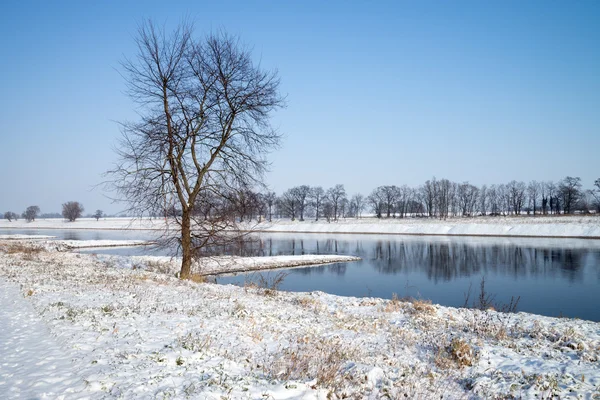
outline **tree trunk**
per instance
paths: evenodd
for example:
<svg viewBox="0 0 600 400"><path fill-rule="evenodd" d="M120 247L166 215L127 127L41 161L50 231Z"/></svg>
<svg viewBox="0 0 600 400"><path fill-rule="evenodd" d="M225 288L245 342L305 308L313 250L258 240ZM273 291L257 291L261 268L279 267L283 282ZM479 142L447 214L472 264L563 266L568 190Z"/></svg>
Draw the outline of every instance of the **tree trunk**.
<svg viewBox="0 0 600 400"><path fill-rule="evenodd" d="M191 231L191 220L189 211L184 211L182 216L181 233L182 257L182 262L180 274L180 279L189 279L191 272L192 254Z"/></svg>

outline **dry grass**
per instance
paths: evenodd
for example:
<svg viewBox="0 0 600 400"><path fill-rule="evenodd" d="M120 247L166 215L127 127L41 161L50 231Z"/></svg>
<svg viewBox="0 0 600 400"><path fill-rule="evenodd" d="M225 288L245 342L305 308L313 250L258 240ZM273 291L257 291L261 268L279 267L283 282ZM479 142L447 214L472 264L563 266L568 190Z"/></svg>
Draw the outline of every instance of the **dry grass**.
<svg viewBox="0 0 600 400"><path fill-rule="evenodd" d="M188 279L189 280L196 283L206 283L207 281L207 280L206 276L199 274L196 273L195 275L194 273L190 275Z"/></svg>
<svg viewBox="0 0 600 400"><path fill-rule="evenodd" d="M5 243L0 245L0 250L7 254L20 254L24 255L23 259L29 259L26 257L31 257L45 251L45 249L36 245L28 243L17 242L15 243Z"/></svg>
<svg viewBox="0 0 600 400"><path fill-rule="evenodd" d="M331 393L335 393L342 389L346 374L343 369L347 362L357 356L357 350L338 338L299 337L296 341L279 353L271 355L270 359L264 366L266 375L271 378L284 381L293 380L305 381L316 379L318 386L329 389Z"/></svg>
<svg viewBox="0 0 600 400"><path fill-rule="evenodd" d="M413 300L412 303L415 312L420 314L435 315L436 313L436 309L432 304L430 300Z"/></svg>
<svg viewBox="0 0 600 400"><path fill-rule="evenodd" d="M396 312L400 310L401 308L401 302L396 293L392 293L392 299L386 303L386 304L384 308L384 312Z"/></svg>
<svg viewBox="0 0 600 400"><path fill-rule="evenodd" d="M450 369L456 367L461 368L467 366L472 366L477 360L477 354L470 344L463 339L456 337L454 337L451 342L447 345L439 347L434 360L436 365L443 369Z"/></svg>

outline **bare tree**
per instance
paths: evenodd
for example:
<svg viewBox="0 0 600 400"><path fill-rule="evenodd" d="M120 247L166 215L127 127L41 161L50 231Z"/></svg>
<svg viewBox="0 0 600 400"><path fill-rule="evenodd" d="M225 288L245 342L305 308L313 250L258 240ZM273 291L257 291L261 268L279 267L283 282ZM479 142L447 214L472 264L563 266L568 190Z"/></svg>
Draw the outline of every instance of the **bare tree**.
<svg viewBox="0 0 600 400"><path fill-rule="evenodd" d="M322 211L322 204L324 200L325 196L325 192L322 187L318 186L319 187L312 187L309 194L310 201L311 205L315 210L315 221L318 221Z"/></svg>
<svg viewBox="0 0 600 400"><path fill-rule="evenodd" d="M70 201L62 204L62 216L66 219L71 222L75 221L78 218L80 218L84 210L84 208L82 204L78 202L74 201Z"/></svg>
<svg viewBox="0 0 600 400"><path fill-rule="evenodd" d="M300 219L300 221L304 221L304 215L305 209L307 205L307 199L310 193L310 187L306 185L302 185L291 189L292 195L295 197L298 210Z"/></svg>
<svg viewBox="0 0 600 400"><path fill-rule="evenodd" d="M285 216L290 217L293 222L296 218L298 210L297 198L293 190L294 189L289 189L283 193L279 200L281 209Z"/></svg>
<svg viewBox="0 0 600 400"><path fill-rule="evenodd" d="M268 221L271 222L272 220L272 215L273 207L277 198L275 192L269 192L265 195L264 196L264 200L267 206L268 210Z"/></svg>
<svg viewBox="0 0 600 400"><path fill-rule="evenodd" d="M529 183L527 187L527 192L529 200L530 205L532 206L533 214L535 217L537 208L536 209L537 204L537 200L538 200L542 185L538 182L534 180Z"/></svg>
<svg viewBox="0 0 600 400"><path fill-rule="evenodd" d="M479 211L481 215L485 216L487 215L488 201L488 189L487 185L483 185L480 189L479 194Z"/></svg>
<svg viewBox="0 0 600 400"><path fill-rule="evenodd" d="M8 220L10 222L14 219L15 221L18 220L18 216L16 213L9 211L8 211L4 213L4 218Z"/></svg>
<svg viewBox="0 0 600 400"><path fill-rule="evenodd" d="M331 188L327 192L327 196L330 201L333 208L333 218L337 221L339 212L343 201L346 199L346 193L343 184L338 184Z"/></svg>
<svg viewBox="0 0 600 400"><path fill-rule="evenodd" d="M163 237L167 242L176 242L182 254L180 278L185 279L191 275L192 257L209 245L228 236L223 234L235 226L225 207L213 211L209 219L195 220L198 198L213 202L229 192L258 184L266 167L266 153L278 145L281 136L272 129L269 122L272 112L284 105L279 92L279 80L276 72L265 71L253 63L250 52L240 44L239 40L223 32L212 34L198 40L194 39L191 24L181 23L170 35L147 20L139 28L136 41L138 53L136 58L122 63L130 97L139 104L140 121L123 124L123 138L118 148L119 164L109 173L111 186L119 195L118 200L130 202L129 212L138 215L160 215L173 204L180 212L181 216L175 218Z"/></svg>
<svg viewBox="0 0 600 400"><path fill-rule="evenodd" d="M525 193L526 187L524 182L518 182L514 181L509 182L507 186L508 191L510 199L510 204L515 215L519 215L524 204L525 200Z"/></svg>
<svg viewBox="0 0 600 400"><path fill-rule="evenodd" d="M33 222L40 212L40 208L37 206L30 206L25 210L27 211L23 212L22 217L28 222Z"/></svg>
<svg viewBox="0 0 600 400"><path fill-rule="evenodd" d="M457 194L462 216L470 216L473 214L473 210L477 201L478 195L478 188L472 185L467 182L458 185Z"/></svg>
<svg viewBox="0 0 600 400"><path fill-rule="evenodd" d="M431 181L427 180L423 186L419 190L421 201L424 203L427 214L430 218L435 216L435 193L436 181L435 176Z"/></svg>
<svg viewBox="0 0 600 400"><path fill-rule="evenodd" d="M563 211L565 214L569 214L573 211L575 206L577 202L581 196L581 179L578 177L573 177L567 176L560 182L558 188L561 198L563 207Z"/></svg>
<svg viewBox="0 0 600 400"><path fill-rule="evenodd" d="M365 200L363 195L359 193L358 193L351 197L351 207L353 210L356 218L360 218L361 214L365 207Z"/></svg>
<svg viewBox="0 0 600 400"><path fill-rule="evenodd" d="M594 184L595 188L591 190L591 193L594 199L593 202L595 209L596 207L596 212L600 213L600 178L595 180Z"/></svg>
<svg viewBox="0 0 600 400"><path fill-rule="evenodd" d="M104 215L102 210L98 209L93 216L97 221L101 218L104 216L102 215Z"/></svg>
<svg viewBox="0 0 600 400"><path fill-rule="evenodd" d="M545 189L547 194L548 200L550 213L558 213L559 211L558 204L559 200L558 198L557 187L555 183L551 181L549 181L545 183Z"/></svg>
<svg viewBox="0 0 600 400"><path fill-rule="evenodd" d="M377 218L381 218L384 208L384 196L383 192L380 187L378 187L372 191L372 192L367 198L368 203L371 205L372 209L375 214Z"/></svg>

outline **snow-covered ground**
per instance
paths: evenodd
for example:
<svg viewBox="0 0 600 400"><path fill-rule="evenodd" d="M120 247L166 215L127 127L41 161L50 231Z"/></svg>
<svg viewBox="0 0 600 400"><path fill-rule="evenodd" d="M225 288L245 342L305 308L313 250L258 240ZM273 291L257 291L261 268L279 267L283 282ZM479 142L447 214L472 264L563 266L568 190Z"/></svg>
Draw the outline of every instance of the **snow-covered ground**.
<svg viewBox="0 0 600 400"><path fill-rule="evenodd" d="M3 235L0 239L0 243L6 240L9 244L16 245L25 245L36 249L62 251L66 251L78 249L98 248L117 247L127 247L152 245L153 242L141 240L70 240L52 239L52 236L34 235Z"/></svg>
<svg viewBox="0 0 600 400"><path fill-rule="evenodd" d="M51 251L5 252L0 242L0 336L0 393L9 398L171 398L246 399L407 398L595 398L600 396L600 323L543 317L524 313L512 314L443 307L422 302L342 297L320 293L287 293L259 288L227 286L178 280L167 274L151 272L149 267L135 268L93 255ZM144 262L138 258L132 265Z"/></svg>
<svg viewBox="0 0 600 400"><path fill-rule="evenodd" d="M573 216L554 216L552 217L482 217L472 218L454 218L443 220L421 218L395 219L345 219L335 222L328 223L324 221L299 221L281 220L270 223L258 224L255 229L270 232L334 233L387 234L422 235L469 236L545 237L600 238L600 217L594 216L577 217Z"/></svg>
<svg viewBox="0 0 600 400"><path fill-rule="evenodd" d="M387 219L365 218L357 219L351 218L329 223L323 220L317 221L291 221L287 219L268 222L245 224L244 229L271 232L335 233L393 234L418 235L456 235L479 236L511 236L591 238L600 238L600 216L591 215L589 216L541 216L453 218L442 220L423 218ZM30 223L23 220L14 221L0 220L0 229L98 229L127 230L144 229L155 230L164 229L166 222L162 219L147 219L110 218L97 221L93 219L80 219L74 222L68 222L59 219L37 220Z"/></svg>
<svg viewBox="0 0 600 400"><path fill-rule="evenodd" d="M307 266L314 266L333 263L359 261L360 257L333 255L288 255L284 256L254 257L220 256L203 258L198 262L192 264L192 273L200 275L211 275L277 269ZM127 257L107 255L99 255L101 259L108 262L112 265L130 268L143 268L150 271L159 272L175 275L179 271L181 264L181 258L177 257L155 256L135 256Z"/></svg>
<svg viewBox="0 0 600 400"><path fill-rule="evenodd" d="M45 235L31 235L17 234L14 234L10 235L0 235L0 240L20 240L27 239L32 240L39 239L37 240L51 239L55 238L55 236Z"/></svg>

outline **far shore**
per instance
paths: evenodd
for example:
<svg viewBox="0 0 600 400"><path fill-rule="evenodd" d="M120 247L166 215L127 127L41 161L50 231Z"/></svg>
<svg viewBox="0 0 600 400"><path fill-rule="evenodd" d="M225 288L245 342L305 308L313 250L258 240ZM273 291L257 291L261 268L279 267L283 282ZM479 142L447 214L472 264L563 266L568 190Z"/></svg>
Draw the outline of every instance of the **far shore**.
<svg viewBox="0 0 600 400"><path fill-rule="evenodd" d="M600 239L600 215L576 215L572 216L556 215L538 216L456 217L443 220L427 218L387 218L377 219L372 217L356 218L347 218L329 222L322 220L291 221L290 219L275 219L271 222L243 222L239 228L244 232L287 233L360 234L430 236L514 237L568 238L575 239ZM97 221L92 218L83 218L72 222L59 219L40 219L30 222L22 220L12 221L0 220L0 230L36 230L49 229L82 230L163 230L170 226L174 226L174 222L166 222L162 219L138 218L104 218Z"/></svg>

